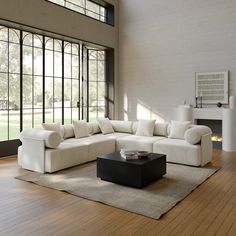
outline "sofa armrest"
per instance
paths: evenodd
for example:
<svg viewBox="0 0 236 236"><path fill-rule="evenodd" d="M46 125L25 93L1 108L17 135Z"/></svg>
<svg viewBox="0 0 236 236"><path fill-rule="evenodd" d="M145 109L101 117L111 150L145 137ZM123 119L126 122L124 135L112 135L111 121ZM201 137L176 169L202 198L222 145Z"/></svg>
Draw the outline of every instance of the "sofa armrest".
<svg viewBox="0 0 236 236"><path fill-rule="evenodd" d="M212 132L210 128L206 126L202 126L198 125L196 126L192 126L194 127L190 128L187 130L186 131L184 135L184 138L188 143L193 144L193 145L198 143L202 141L201 140L202 136L206 135L210 135L211 137Z"/></svg>
<svg viewBox="0 0 236 236"><path fill-rule="evenodd" d="M203 166L210 162L212 159L213 148L213 144L211 138L211 132L210 134L206 134L201 136L201 166Z"/></svg>
<svg viewBox="0 0 236 236"><path fill-rule="evenodd" d="M46 147L51 148L55 148L59 145L61 141L61 137L60 134L54 131L38 129L36 128L32 128L34 129L28 129L24 131L21 132L20 137L21 142L24 144L24 140L34 140L43 141Z"/></svg>
<svg viewBox="0 0 236 236"><path fill-rule="evenodd" d="M51 148L55 148L60 144L61 140L60 134L54 131L51 131L39 129L27 129L29 130L22 131L20 135L20 139L22 143L22 147L20 160L20 164L22 168L43 173L45 172L45 149L46 147Z"/></svg>
<svg viewBox="0 0 236 236"><path fill-rule="evenodd" d="M21 158L20 163L22 168L38 172L45 173L45 145L44 140L40 140L29 138L24 138L24 139L22 143Z"/></svg>

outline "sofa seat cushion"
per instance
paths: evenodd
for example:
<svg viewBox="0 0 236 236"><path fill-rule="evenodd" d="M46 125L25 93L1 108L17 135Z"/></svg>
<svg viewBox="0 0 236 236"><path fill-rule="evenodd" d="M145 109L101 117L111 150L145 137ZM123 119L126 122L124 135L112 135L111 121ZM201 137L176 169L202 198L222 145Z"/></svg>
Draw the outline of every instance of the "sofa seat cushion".
<svg viewBox="0 0 236 236"><path fill-rule="evenodd" d="M126 149L139 150L151 152L153 151L153 144L158 141L165 138L165 137L154 136L150 137L144 136L128 135L130 136L120 137L122 138L117 138L117 150L121 150L122 148Z"/></svg>
<svg viewBox="0 0 236 236"><path fill-rule="evenodd" d="M116 133L106 134L105 137L110 138L118 139L119 138L123 137L132 136L132 135L127 133L123 133L115 132Z"/></svg>
<svg viewBox="0 0 236 236"><path fill-rule="evenodd" d="M54 172L63 169L67 168L87 162L88 152L88 145L76 143L77 142L67 142L63 141L57 148L53 149L46 149L45 152L45 168L46 172Z"/></svg>
<svg viewBox="0 0 236 236"><path fill-rule="evenodd" d="M111 135L96 134L91 136L78 139L76 139L74 138L65 140L63 143L77 143L81 145L88 145L88 150L87 161L89 161L96 160L97 156L111 153L115 151L116 143L116 138Z"/></svg>
<svg viewBox="0 0 236 236"><path fill-rule="evenodd" d="M166 154L167 156L167 161L170 162L178 163L183 164L195 166L200 166L201 164L201 149L200 145L194 145L190 144L184 140L178 139L172 139L166 138L154 143L153 148L153 152L156 153Z"/></svg>

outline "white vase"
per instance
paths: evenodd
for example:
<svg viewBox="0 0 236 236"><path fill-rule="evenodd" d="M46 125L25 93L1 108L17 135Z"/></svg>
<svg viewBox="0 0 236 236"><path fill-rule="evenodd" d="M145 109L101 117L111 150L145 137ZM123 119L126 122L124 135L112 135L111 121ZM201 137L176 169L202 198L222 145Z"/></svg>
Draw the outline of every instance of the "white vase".
<svg viewBox="0 0 236 236"><path fill-rule="evenodd" d="M229 108L232 109L236 109L236 96L230 96L229 101Z"/></svg>

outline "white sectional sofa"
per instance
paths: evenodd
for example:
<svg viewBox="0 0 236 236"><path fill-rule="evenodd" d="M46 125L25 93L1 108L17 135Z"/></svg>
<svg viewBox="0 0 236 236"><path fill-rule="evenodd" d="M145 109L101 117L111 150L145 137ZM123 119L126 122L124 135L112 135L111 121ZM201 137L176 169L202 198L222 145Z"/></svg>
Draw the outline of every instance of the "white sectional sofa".
<svg viewBox="0 0 236 236"><path fill-rule="evenodd" d="M168 129L172 128L167 123L155 123L153 136L138 136L136 133L138 122L124 121L110 121L114 130L115 131L108 134L102 134L98 123L88 123L89 137L75 138L73 125L62 125L61 128L62 141L60 134L55 131L51 131L40 129L31 129L23 131L20 137L22 144L18 150L18 162L21 167L30 170L43 173L48 172L50 173L84 163L95 160L97 156L114 152L122 148L129 149L142 150L157 153L162 153L167 155L167 161L170 162L195 166L203 166L212 160L212 152L211 131L208 127L192 125L187 129L182 139L168 138Z"/></svg>

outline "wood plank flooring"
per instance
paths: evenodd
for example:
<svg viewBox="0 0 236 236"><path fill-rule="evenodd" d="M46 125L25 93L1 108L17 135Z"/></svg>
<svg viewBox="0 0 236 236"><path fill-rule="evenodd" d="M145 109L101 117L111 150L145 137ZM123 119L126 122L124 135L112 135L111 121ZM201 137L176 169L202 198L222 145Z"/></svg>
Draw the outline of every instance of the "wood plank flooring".
<svg viewBox="0 0 236 236"><path fill-rule="evenodd" d="M220 150L214 150L213 165L222 166L219 171L205 182L186 198L159 220L155 220L99 203L94 202L65 193L15 179L15 177L28 172L18 167L16 157L9 158L0 160L0 236L17 235L17 236L40 235L46 236L49 235L84 235L173 235L228 235L232 236L236 235L236 153L227 153Z"/></svg>

